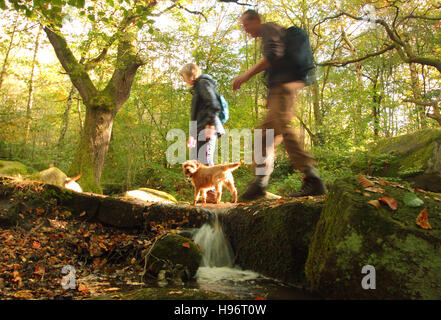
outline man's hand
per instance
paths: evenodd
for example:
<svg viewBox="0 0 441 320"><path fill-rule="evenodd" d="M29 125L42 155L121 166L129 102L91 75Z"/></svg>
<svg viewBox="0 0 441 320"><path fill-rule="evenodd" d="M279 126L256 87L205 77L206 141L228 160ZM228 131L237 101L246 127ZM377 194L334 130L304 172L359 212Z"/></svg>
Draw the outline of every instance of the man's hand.
<svg viewBox="0 0 441 320"><path fill-rule="evenodd" d="M205 137L207 141L209 140L211 136L215 133L215 126L213 125L206 125L205 130Z"/></svg>
<svg viewBox="0 0 441 320"><path fill-rule="evenodd" d="M250 78L259 73L269 68L271 64L270 63L264 56L259 62L247 71L241 75L240 75L233 80L232 86L233 90L236 90L240 88L243 83L248 81Z"/></svg>
<svg viewBox="0 0 441 320"><path fill-rule="evenodd" d="M233 80L232 86L233 90L236 90L240 89L241 85L246 82L250 79L250 77L247 73L243 73L245 74L240 75Z"/></svg>

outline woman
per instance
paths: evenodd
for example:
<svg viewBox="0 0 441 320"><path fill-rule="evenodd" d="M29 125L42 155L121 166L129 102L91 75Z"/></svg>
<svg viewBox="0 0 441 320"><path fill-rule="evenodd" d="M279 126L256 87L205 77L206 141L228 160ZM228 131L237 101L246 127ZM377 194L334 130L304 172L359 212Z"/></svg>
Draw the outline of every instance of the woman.
<svg viewBox="0 0 441 320"><path fill-rule="evenodd" d="M218 116L221 109L220 101L217 97L217 92L215 87L216 81L206 74L202 74L200 69L196 64L188 63L181 69L180 73L187 85L193 88L191 90L193 96L191 106L191 121L196 121L197 127L197 132L196 137L190 136L187 144L187 148L191 149L196 147L196 157L191 157L198 160L202 163L210 166L214 165L214 154L217 138L225 133L223 126Z"/></svg>

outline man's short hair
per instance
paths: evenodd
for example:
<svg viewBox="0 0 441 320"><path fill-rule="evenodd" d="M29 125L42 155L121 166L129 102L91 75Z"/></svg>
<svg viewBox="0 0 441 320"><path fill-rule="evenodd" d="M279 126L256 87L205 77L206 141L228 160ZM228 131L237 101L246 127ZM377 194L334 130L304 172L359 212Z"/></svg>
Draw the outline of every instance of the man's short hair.
<svg viewBox="0 0 441 320"><path fill-rule="evenodd" d="M260 21L260 16L258 12L252 9L247 9L241 16L241 18L247 20L259 19Z"/></svg>

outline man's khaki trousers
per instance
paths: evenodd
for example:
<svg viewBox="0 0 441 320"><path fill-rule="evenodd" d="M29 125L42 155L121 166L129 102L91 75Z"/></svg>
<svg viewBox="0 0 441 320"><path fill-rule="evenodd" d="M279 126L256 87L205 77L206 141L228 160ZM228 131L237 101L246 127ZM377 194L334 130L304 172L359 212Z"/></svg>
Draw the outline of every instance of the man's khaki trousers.
<svg viewBox="0 0 441 320"><path fill-rule="evenodd" d="M259 158L255 147L254 162L255 172L256 176L266 176L267 181L273 170L276 147L283 141L293 166L298 170L302 172L309 168L314 166L315 162L312 156L304 150L291 126L291 121L295 114L294 103L296 97L297 91L304 87L304 82L292 82L278 84L270 88L267 100L267 113L263 122L259 128L262 129L261 149L257 152L263 156ZM274 139L271 139L271 134L266 129L274 129Z"/></svg>

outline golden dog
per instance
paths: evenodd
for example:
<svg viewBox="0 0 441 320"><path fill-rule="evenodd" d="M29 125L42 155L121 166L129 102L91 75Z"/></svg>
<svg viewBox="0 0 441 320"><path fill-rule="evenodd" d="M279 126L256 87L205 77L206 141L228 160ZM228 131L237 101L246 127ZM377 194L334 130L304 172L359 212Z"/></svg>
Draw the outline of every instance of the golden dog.
<svg viewBox="0 0 441 320"><path fill-rule="evenodd" d="M194 189L194 200L193 205L196 205L201 193L202 195L202 203L206 203L206 193L208 189L215 188L216 190L216 205L220 202L222 194L222 188L224 184L233 196L233 202L237 203L237 191L235 187L232 172L240 166L240 163L224 164L212 166L207 166L196 160L190 160L183 163L183 174L191 178Z"/></svg>

